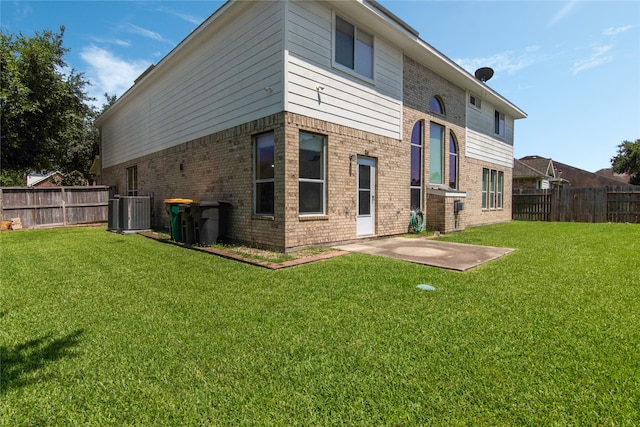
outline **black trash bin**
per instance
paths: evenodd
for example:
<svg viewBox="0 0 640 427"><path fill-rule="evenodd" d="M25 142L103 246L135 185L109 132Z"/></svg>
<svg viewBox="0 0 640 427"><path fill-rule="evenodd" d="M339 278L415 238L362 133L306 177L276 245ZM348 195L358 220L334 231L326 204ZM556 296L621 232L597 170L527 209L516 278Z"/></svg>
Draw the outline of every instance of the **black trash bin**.
<svg viewBox="0 0 640 427"><path fill-rule="evenodd" d="M187 203L178 205L181 213L180 219L181 231L181 238L180 242L187 244L192 245L197 243L195 234L196 230L194 213L194 209L192 204Z"/></svg>
<svg viewBox="0 0 640 427"><path fill-rule="evenodd" d="M203 201L191 204L191 214L194 220L195 230L195 240L197 244L204 246L208 246L221 240L225 234L228 221L228 213L231 205L224 202Z"/></svg>

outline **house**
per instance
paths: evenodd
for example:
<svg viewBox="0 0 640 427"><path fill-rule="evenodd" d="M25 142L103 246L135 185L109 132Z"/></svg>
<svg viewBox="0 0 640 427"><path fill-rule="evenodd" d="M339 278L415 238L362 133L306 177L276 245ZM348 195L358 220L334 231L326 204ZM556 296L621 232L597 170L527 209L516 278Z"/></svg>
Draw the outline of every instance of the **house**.
<svg viewBox="0 0 640 427"><path fill-rule="evenodd" d="M553 159L545 158L538 156L528 156L521 159L514 159L513 176L513 190L540 189L546 190L557 187L561 187L569 183L567 180L556 176L556 169L552 160Z"/></svg>
<svg viewBox="0 0 640 427"><path fill-rule="evenodd" d="M629 184L629 180L622 175L614 175L611 171L608 177L604 170L594 173L559 162L541 156L534 155L524 157L520 159L514 159L513 180L513 189L546 189L558 186L564 187L585 188L617 187Z"/></svg>
<svg viewBox="0 0 640 427"><path fill-rule="evenodd" d="M57 187L61 186L64 176L61 172L57 171L52 172L40 172L42 173L33 172L26 176L26 181L27 187Z"/></svg>
<svg viewBox="0 0 640 427"><path fill-rule="evenodd" d="M230 202L232 206L230 239L283 250L297 247L406 233L414 210L423 211L428 228L445 232L463 230L466 226L511 220L511 191L515 121L527 117L523 111L420 38L418 32L375 1L228 1L157 64L151 67L95 122L101 130L101 181L116 188L120 194L154 194L154 211L164 212L163 199L176 197ZM153 227L169 228L168 215L155 215Z"/></svg>

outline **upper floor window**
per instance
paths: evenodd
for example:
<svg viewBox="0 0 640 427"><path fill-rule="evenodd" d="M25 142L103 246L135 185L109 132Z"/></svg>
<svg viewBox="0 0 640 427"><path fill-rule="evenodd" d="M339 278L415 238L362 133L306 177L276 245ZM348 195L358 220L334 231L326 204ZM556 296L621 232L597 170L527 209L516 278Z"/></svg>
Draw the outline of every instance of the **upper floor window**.
<svg viewBox="0 0 640 427"><path fill-rule="evenodd" d="M254 137L254 211L256 215L274 215L274 167L275 151L274 132L269 132Z"/></svg>
<svg viewBox="0 0 640 427"><path fill-rule="evenodd" d="M458 158L458 145L455 137L452 131L450 134L449 159L449 187L453 189L458 189L458 171L459 167Z"/></svg>
<svg viewBox="0 0 640 427"><path fill-rule="evenodd" d="M469 97L469 103L473 106L479 109L481 109L481 99L476 96L472 94L470 94Z"/></svg>
<svg viewBox="0 0 640 427"><path fill-rule="evenodd" d="M127 196L137 196L138 194L137 166L133 166L126 169L126 178L127 192Z"/></svg>
<svg viewBox="0 0 640 427"><path fill-rule="evenodd" d="M497 135L504 137L505 135L505 117L504 113L502 113L496 110L495 113L495 126L494 133Z"/></svg>
<svg viewBox="0 0 640 427"><path fill-rule="evenodd" d="M416 210L421 209L422 191L421 179L422 173L422 158L423 136L424 123L422 121L418 121L413 128L411 138L411 152L410 156L411 166L410 174L411 178L410 187L410 210Z"/></svg>
<svg viewBox="0 0 640 427"><path fill-rule="evenodd" d="M335 30L335 39L334 43L335 55L334 59L336 63L354 71L359 74L373 80L374 54L374 37L370 34L362 30L336 15Z"/></svg>
<svg viewBox="0 0 640 427"><path fill-rule="evenodd" d="M440 97L436 95L431 99L430 104L430 111L444 116L445 112L444 103Z"/></svg>
<svg viewBox="0 0 640 427"><path fill-rule="evenodd" d="M443 144L444 140L445 130L444 126L431 122L430 127L429 165L429 183L434 184L443 184L444 182L443 172L444 146Z"/></svg>
<svg viewBox="0 0 640 427"><path fill-rule="evenodd" d="M326 199L326 136L304 132L300 132L299 137L299 214L313 214L320 215L325 214Z"/></svg>

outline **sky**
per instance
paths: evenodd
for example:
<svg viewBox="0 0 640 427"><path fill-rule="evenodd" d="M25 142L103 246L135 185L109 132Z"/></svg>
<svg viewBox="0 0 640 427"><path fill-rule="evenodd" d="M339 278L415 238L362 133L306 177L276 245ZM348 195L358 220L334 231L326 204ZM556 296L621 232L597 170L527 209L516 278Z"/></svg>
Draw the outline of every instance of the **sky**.
<svg viewBox="0 0 640 427"><path fill-rule="evenodd" d="M515 157L538 155L592 172L611 166L610 158L617 154L617 146L624 141L640 139L640 0L619 1L556 0L536 1L432 1L380 0L381 4L419 32L421 38L471 73L480 67L492 67L495 73L488 85L528 114L528 118L515 121ZM214 1L22 1L1 0L0 5L0 24L4 33L32 35L37 31L49 30L56 31L64 24L64 46L70 50L65 57L68 67L82 73L91 84L88 93L97 99L96 106L105 102L104 93L121 96L149 65L157 63L224 2Z"/></svg>

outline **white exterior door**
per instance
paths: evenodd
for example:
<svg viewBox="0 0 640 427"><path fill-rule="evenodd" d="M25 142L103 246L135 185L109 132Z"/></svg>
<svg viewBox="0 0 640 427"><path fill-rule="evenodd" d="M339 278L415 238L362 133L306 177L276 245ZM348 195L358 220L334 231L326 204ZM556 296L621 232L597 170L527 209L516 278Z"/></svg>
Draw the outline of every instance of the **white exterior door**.
<svg viewBox="0 0 640 427"><path fill-rule="evenodd" d="M375 159L358 157L357 162L357 203L356 236L373 235L375 231Z"/></svg>

